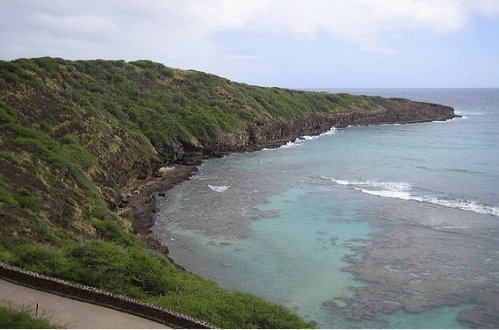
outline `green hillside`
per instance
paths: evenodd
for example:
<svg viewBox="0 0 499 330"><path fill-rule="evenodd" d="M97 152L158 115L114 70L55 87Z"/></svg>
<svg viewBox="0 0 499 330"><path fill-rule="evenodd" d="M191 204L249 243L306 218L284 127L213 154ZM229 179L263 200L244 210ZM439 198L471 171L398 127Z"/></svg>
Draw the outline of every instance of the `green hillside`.
<svg viewBox="0 0 499 330"><path fill-rule="evenodd" d="M212 282L178 271L165 257L156 252L145 249L131 231L131 213L116 208L123 195L130 190L136 180L150 176L162 165L183 160L186 155L194 152L209 154L218 149L221 137L244 132L250 124L264 123L277 119L287 120L305 117L313 113L368 112L392 102L382 98L307 92L251 86L234 82L206 73L173 69L148 61L68 61L51 57L0 62L0 261L50 275L145 300L188 314L221 327L255 327L288 328L313 327L314 323L306 323L282 307L271 304L248 294L224 291Z"/></svg>

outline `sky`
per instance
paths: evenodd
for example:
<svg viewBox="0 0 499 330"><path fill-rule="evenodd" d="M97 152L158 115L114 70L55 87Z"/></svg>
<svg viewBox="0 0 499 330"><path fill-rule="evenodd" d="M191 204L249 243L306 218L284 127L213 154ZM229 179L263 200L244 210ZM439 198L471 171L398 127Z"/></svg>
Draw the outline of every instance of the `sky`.
<svg viewBox="0 0 499 330"><path fill-rule="evenodd" d="M128 61L144 59L162 63L170 67L203 71L219 75L236 81L259 85L298 88L396 88L473 87L499 87L499 0L202 0L0 0L0 60L49 56L70 59L122 59Z"/></svg>

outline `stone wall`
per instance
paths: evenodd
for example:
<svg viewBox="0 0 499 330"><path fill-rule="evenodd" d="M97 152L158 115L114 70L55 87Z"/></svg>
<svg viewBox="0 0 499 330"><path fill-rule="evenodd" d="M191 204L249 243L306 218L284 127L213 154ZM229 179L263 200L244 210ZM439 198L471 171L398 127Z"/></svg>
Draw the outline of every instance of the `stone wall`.
<svg viewBox="0 0 499 330"><path fill-rule="evenodd" d="M78 300L107 307L149 319L172 327L185 328L214 328L212 325L173 311L134 299L104 291L99 289L70 282L51 277L46 276L5 264L0 262L0 277L9 281L27 286L33 288Z"/></svg>

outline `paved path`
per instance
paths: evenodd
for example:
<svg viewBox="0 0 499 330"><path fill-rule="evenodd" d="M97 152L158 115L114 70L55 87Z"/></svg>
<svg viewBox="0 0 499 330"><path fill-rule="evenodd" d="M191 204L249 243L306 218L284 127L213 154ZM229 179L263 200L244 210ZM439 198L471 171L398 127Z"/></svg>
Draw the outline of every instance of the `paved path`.
<svg viewBox="0 0 499 330"><path fill-rule="evenodd" d="M66 328L84 328L82 329L95 328L168 328L166 326L143 318L104 307L62 297L56 295L14 284L0 279L0 305L5 306L9 306L15 309L25 309L31 311L34 316L37 302L39 307L38 315L50 321L52 324Z"/></svg>

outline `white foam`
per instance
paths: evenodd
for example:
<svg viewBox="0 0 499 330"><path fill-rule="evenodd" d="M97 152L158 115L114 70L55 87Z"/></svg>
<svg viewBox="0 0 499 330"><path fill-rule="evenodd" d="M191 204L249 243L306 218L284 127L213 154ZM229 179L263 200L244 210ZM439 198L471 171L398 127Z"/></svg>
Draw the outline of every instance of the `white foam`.
<svg viewBox="0 0 499 330"><path fill-rule="evenodd" d="M330 179L334 182L341 185L349 185L350 183L348 181L344 180L338 180ZM355 184L354 182L351 184Z"/></svg>
<svg viewBox="0 0 499 330"><path fill-rule="evenodd" d="M226 191L230 186L216 186L208 185L209 188L214 191L217 192L221 193L222 192Z"/></svg>
<svg viewBox="0 0 499 330"><path fill-rule="evenodd" d="M289 141L284 145L280 146L280 148L285 149L295 147L301 145L301 144L303 140L301 140L298 138L297 138L293 141Z"/></svg>
<svg viewBox="0 0 499 330"><path fill-rule="evenodd" d="M449 123L456 119L457 118L459 118L457 117L455 118L454 118L447 120L436 120L431 122L433 123L440 124L444 124Z"/></svg>
<svg viewBox="0 0 499 330"><path fill-rule="evenodd" d="M312 140L316 139L320 137L320 135L317 135L313 136L304 136L299 139L306 140Z"/></svg>
<svg viewBox="0 0 499 330"><path fill-rule="evenodd" d="M295 147L300 146L306 141L309 140L314 140L324 136L337 134L335 133L337 132L335 127L332 127L332 128L325 132L319 135L310 136L308 135L296 138L295 140L289 141L285 144L280 146L278 149L286 149ZM275 150L273 149L263 148L262 150Z"/></svg>
<svg viewBox="0 0 499 330"><path fill-rule="evenodd" d="M319 135L320 136L318 137L323 136L333 135L337 133L337 129L334 127L331 128L327 131Z"/></svg>
<svg viewBox="0 0 499 330"><path fill-rule="evenodd" d="M440 226L442 227L435 226L437 227L433 227L431 228L438 229L469 229L469 226Z"/></svg>
<svg viewBox="0 0 499 330"><path fill-rule="evenodd" d="M381 188L387 191L405 191L410 190L412 186L410 183L402 182L391 182L373 181L369 180L365 181L350 181L338 179L331 178L330 180L338 184L343 185L360 186L364 186L367 188L372 187ZM356 188L359 189L361 188Z"/></svg>
<svg viewBox="0 0 499 330"><path fill-rule="evenodd" d="M371 190L358 188L354 188L356 189L368 194L377 196L382 197L395 198L407 200L410 200L412 196L408 192L404 191L386 190Z"/></svg>
<svg viewBox="0 0 499 330"><path fill-rule="evenodd" d="M337 184L345 186L349 186L358 191L368 194L381 197L415 201L429 203L451 208L456 208L467 211L483 214L493 215L499 217L499 207L489 205L474 201L441 198L434 195L422 194L418 194L413 192L411 183L401 182L364 181L351 181L329 178L322 176L321 178L330 180Z"/></svg>
<svg viewBox="0 0 499 330"><path fill-rule="evenodd" d="M452 208L458 208L463 210L475 212L477 213L493 215L499 217L499 207L482 204L475 201L459 200L451 200L441 199L434 197L428 196L421 197L422 201L431 203Z"/></svg>

